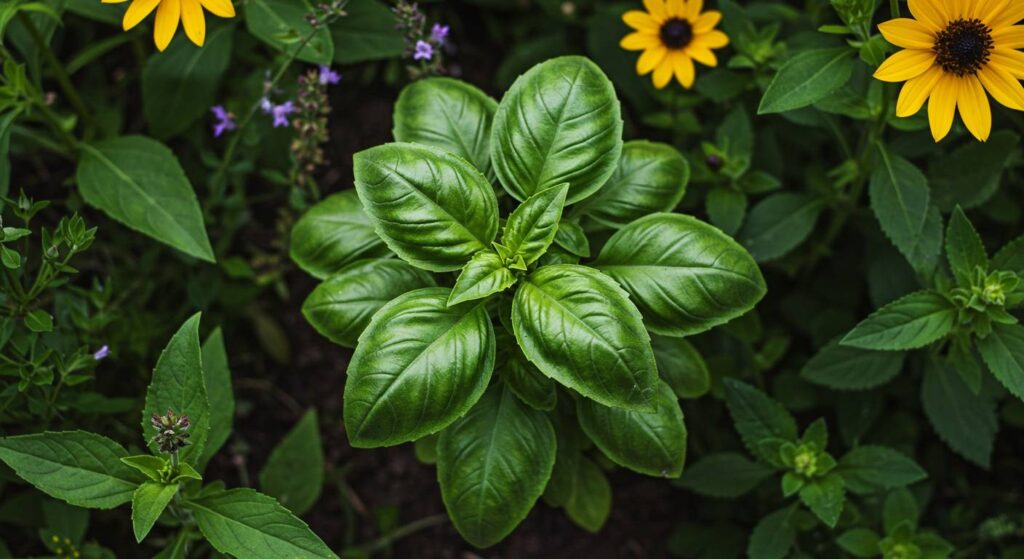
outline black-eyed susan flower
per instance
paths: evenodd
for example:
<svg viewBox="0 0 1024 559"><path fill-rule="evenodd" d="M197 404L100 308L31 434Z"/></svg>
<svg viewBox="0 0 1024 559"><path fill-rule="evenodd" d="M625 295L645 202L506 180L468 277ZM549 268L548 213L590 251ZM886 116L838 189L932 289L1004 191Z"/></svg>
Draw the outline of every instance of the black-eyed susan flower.
<svg viewBox="0 0 1024 559"><path fill-rule="evenodd" d="M1024 79L1024 54L1017 49L1024 47L1024 26L1014 25L1024 19L1024 0L908 0L912 18L893 19L878 26L882 34L890 43L905 49L888 58L874 74L877 79L889 82L905 82L898 99L896 114L903 118L916 114L927 100L930 126L935 141L942 140L950 131L957 108L966 127L980 141L988 140L992 124L992 115L986 91L999 103L1011 109L1024 110L1024 88L1018 80Z"/></svg>
<svg viewBox="0 0 1024 559"><path fill-rule="evenodd" d="M715 28L722 18L722 13L713 10L703 11L703 0L643 0L646 11L634 10L626 12L623 16L623 21L635 30L622 39L620 46L626 50L643 51L637 63L637 74L642 75L653 72L653 83L659 89L664 88L673 77L685 88L691 88L695 79L694 60L712 68L717 65L717 58L712 50L726 46L729 42L728 36Z"/></svg>
<svg viewBox="0 0 1024 559"><path fill-rule="evenodd" d="M154 42L161 52L168 46L176 32L180 21L188 38L199 47L204 44L206 32L204 9L219 17L230 18L236 16L231 0L131 0L131 4L125 13L123 20L123 27L126 31L136 26L156 9L154 28ZM104 3L122 3L130 0L100 0Z"/></svg>

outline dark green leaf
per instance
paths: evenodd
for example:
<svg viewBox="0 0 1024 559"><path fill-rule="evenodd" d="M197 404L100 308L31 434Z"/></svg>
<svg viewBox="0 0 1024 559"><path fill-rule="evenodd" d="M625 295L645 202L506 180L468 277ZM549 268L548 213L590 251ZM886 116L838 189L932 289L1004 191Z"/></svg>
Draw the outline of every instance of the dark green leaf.
<svg viewBox="0 0 1024 559"><path fill-rule="evenodd" d="M886 384L901 372L904 364L905 353L867 350L840 345L837 340L833 340L806 363L800 376L813 383L839 390L866 390Z"/></svg>
<svg viewBox="0 0 1024 559"><path fill-rule="evenodd" d="M800 500L823 522L831 528L835 527L838 522L845 501L844 486L844 479L837 474L833 473L821 478L813 479L805 484L799 493Z"/></svg>
<svg viewBox="0 0 1024 559"><path fill-rule="evenodd" d="M866 528L853 528L845 532L839 536L836 541L837 545L845 551L856 557L866 559L876 557L880 554L879 542L879 538L877 534L871 530Z"/></svg>
<svg viewBox="0 0 1024 559"><path fill-rule="evenodd" d="M775 193L762 200L752 208L738 236L740 242L758 262L765 262L779 258L787 254L805 240L811 233L824 206L820 199L806 194L791 192Z"/></svg>
<svg viewBox="0 0 1024 559"><path fill-rule="evenodd" d="M273 450L259 475L260 488L298 516L305 514L315 503L320 495L324 479L324 459L316 411L311 408Z"/></svg>
<svg viewBox="0 0 1024 559"><path fill-rule="evenodd" d="M932 291L919 291L892 302L873 313L858 325L841 340L842 345L865 349L884 350L906 350L919 348L944 338L953 328L957 313L956 309L950 301L940 294Z"/></svg>
<svg viewBox="0 0 1024 559"><path fill-rule="evenodd" d="M868 493L902 487L919 481L927 477L926 472L911 459L892 449L881 446L861 446L852 450L840 459L835 472L842 476L846 488L855 493Z"/></svg>
<svg viewBox="0 0 1024 559"><path fill-rule="evenodd" d="M684 339L652 335L652 345L660 376L670 386L678 397L690 399L697 398L705 394L710 390L711 384L710 372L703 358L693 345Z"/></svg>
<svg viewBox="0 0 1024 559"><path fill-rule="evenodd" d="M1020 136L1012 130L995 130L987 142L971 141L950 153L934 158L928 168L928 173L935 201L943 211L948 211L958 204L965 209L971 209L979 206L990 200L999 188L1001 178L1007 165L1020 150Z"/></svg>
<svg viewBox="0 0 1024 559"><path fill-rule="evenodd" d="M573 479L573 488L570 496L565 505L566 512L572 522L591 533L596 533L601 530L610 515L612 503L612 488L603 471L589 459L581 456L578 463L578 468Z"/></svg>
<svg viewBox="0 0 1024 559"><path fill-rule="evenodd" d="M211 403L210 412L210 431L199 462L204 466L222 446L231 434L233 427L235 404L231 381L231 373L221 330L217 328L211 334L201 348L202 354L203 374L208 399Z"/></svg>
<svg viewBox="0 0 1024 559"><path fill-rule="evenodd" d="M880 159L871 177L869 189L872 208L884 233L916 269L926 268L938 255L941 243L941 223L939 227L939 238L935 239L928 221L931 210L929 189L927 179L919 169L905 159L891 154L885 148L879 148Z"/></svg>
<svg viewBox="0 0 1024 559"><path fill-rule="evenodd" d="M999 427L996 410L996 403L989 390L983 390L979 395L971 391L958 373L946 364L933 358L927 362L921 389L922 405L926 415L937 433L954 451L983 468L989 468L995 438Z"/></svg>
<svg viewBox="0 0 1024 559"><path fill-rule="evenodd" d="M506 358L502 372L502 377L516 396L529 406L542 411L549 411L554 409L557 401L557 385L549 378L544 375L522 355L518 348L508 350L510 354Z"/></svg>
<svg viewBox="0 0 1024 559"><path fill-rule="evenodd" d="M836 48L807 50L800 52L785 62L773 78L761 100L758 110L759 115L784 112L808 106L824 98L829 94L843 86L849 79L855 66L853 51L846 47Z"/></svg>
<svg viewBox="0 0 1024 559"><path fill-rule="evenodd" d="M396 17L387 4L376 0L351 0L345 4L346 15L335 22L329 27L335 46L333 58L337 64L350 64L397 57L403 53L405 46L401 31L396 28Z"/></svg>
<svg viewBox="0 0 1024 559"><path fill-rule="evenodd" d="M135 490L132 497L132 521L134 534L137 542L141 543L156 522L178 490L178 483L168 484L155 481L146 481Z"/></svg>
<svg viewBox="0 0 1024 559"><path fill-rule="evenodd" d="M301 268L318 279L326 279L356 261L365 258L382 258L392 254L374 230L373 222L365 212L354 189L330 196L307 211L295 224L291 233L290 256Z"/></svg>
<svg viewBox="0 0 1024 559"><path fill-rule="evenodd" d="M970 286L973 280L976 267L986 271L988 267L987 253L980 237L960 207L956 206L951 216L946 232L945 241L946 256L958 282L962 286Z"/></svg>
<svg viewBox="0 0 1024 559"><path fill-rule="evenodd" d="M776 511L762 518L755 527L748 543L747 551L749 559L783 559L788 556L790 550L796 538L796 530L790 525L789 520L794 510L791 506L786 508Z"/></svg>
<svg viewBox="0 0 1024 559"><path fill-rule="evenodd" d="M502 234L502 244L514 255L521 256L527 265L532 264L542 256L553 241L557 232L568 189L568 182L534 193L509 216Z"/></svg>
<svg viewBox="0 0 1024 559"><path fill-rule="evenodd" d="M334 56L335 49L330 31L325 25L315 31L305 16L313 11L308 0L249 0L244 6L246 24L250 33L268 45L290 55L298 52L297 58L303 61L318 64L330 64ZM312 39L307 44L304 39L314 32Z"/></svg>
<svg viewBox="0 0 1024 559"><path fill-rule="evenodd" d="M772 469L750 460L740 453L724 452L708 455L686 469L679 481L678 485L700 494L712 497L731 499L739 497L751 491L774 473Z"/></svg>
<svg viewBox="0 0 1024 559"><path fill-rule="evenodd" d="M794 441L798 438L795 420L783 406L757 389L738 380L728 378L723 381L726 391L726 402L736 428L748 450L756 456L762 456L761 442L767 439L779 439L787 441Z"/></svg>
<svg viewBox="0 0 1024 559"><path fill-rule="evenodd" d="M984 338L977 340L977 347L990 371L1011 393L1020 399L1024 399L1024 327L1019 324L1010 324L994 323L992 327L992 332Z"/></svg>

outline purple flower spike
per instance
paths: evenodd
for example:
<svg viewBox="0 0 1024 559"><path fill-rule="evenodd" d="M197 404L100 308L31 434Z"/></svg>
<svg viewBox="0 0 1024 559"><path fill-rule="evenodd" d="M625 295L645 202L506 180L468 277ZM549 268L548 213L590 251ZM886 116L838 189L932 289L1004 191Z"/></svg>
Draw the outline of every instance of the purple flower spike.
<svg viewBox="0 0 1024 559"><path fill-rule="evenodd" d="M429 43L420 39L416 44L413 56L413 60L430 60L433 56L433 46Z"/></svg>
<svg viewBox="0 0 1024 559"><path fill-rule="evenodd" d="M449 26L436 23L432 26L431 35L432 40L440 46L445 44L450 30Z"/></svg>
<svg viewBox="0 0 1024 559"><path fill-rule="evenodd" d="M274 118L273 125L275 127L285 127L290 125L287 116L296 110L292 101L288 101L284 103L273 107L272 112Z"/></svg>
<svg viewBox="0 0 1024 559"><path fill-rule="evenodd" d="M266 96L260 99L260 107L264 113L271 114L273 110L274 106L268 97Z"/></svg>
<svg viewBox="0 0 1024 559"><path fill-rule="evenodd" d="M322 85L333 85L339 83L341 80L341 75L333 70L327 65L319 65L319 83Z"/></svg>
<svg viewBox="0 0 1024 559"><path fill-rule="evenodd" d="M110 349L108 345L104 345L92 355L96 361L102 360L110 355Z"/></svg>
<svg viewBox="0 0 1024 559"><path fill-rule="evenodd" d="M225 110L223 106L218 105L211 108L211 111L217 120L213 128L214 137L219 137L226 131L235 130L237 126L234 120L234 116L229 112Z"/></svg>

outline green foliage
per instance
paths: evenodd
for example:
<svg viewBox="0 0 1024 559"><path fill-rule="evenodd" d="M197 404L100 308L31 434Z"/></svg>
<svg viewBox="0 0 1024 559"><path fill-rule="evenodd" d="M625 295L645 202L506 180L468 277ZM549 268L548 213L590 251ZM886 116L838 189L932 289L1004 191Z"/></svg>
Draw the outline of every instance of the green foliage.
<svg viewBox="0 0 1024 559"><path fill-rule="evenodd" d="M313 505L320 496L324 479L324 459L316 410L309 410L273 450L259 475L261 489L298 516L305 514Z"/></svg>

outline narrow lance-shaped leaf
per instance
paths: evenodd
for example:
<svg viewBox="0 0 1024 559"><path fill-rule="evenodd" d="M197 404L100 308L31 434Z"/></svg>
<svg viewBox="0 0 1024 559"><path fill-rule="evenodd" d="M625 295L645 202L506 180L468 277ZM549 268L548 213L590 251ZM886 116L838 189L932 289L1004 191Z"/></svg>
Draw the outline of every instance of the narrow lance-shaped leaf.
<svg viewBox="0 0 1024 559"><path fill-rule="evenodd" d="M866 390L883 385L899 374L903 367L906 353L902 352L876 351L841 345L834 339L808 361L801 372L801 377L813 383L839 390Z"/></svg>
<svg viewBox="0 0 1024 559"><path fill-rule="evenodd" d="M141 543L177 492L179 487L177 483L167 484L155 481L147 481L139 486L134 493L132 499L132 521L134 534L137 542Z"/></svg>
<svg viewBox="0 0 1024 559"><path fill-rule="evenodd" d="M996 399L987 385L978 395L972 392L953 368L936 358L927 360L921 387L922 408L938 436L957 453L983 468L989 468L995 439L999 427Z"/></svg>
<svg viewBox="0 0 1024 559"><path fill-rule="evenodd" d="M309 510L320 496L324 478L324 459L316 411L310 409L272 451L259 476L260 488L294 513L301 516Z"/></svg>
<svg viewBox="0 0 1024 559"><path fill-rule="evenodd" d="M765 456L761 449L761 442L767 439L779 439L794 442L797 438L797 428L794 418L783 406L756 388L740 381L726 378L724 382L726 391L726 402L735 426L745 445L752 454L760 456L770 462L775 462L775 457Z"/></svg>
<svg viewBox="0 0 1024 559"><path fill-rule="evenodd" d="M871 177L869 187L871 206L884 233L916 269L927 268L938 255L941 242L941 220L938 226L938 239L934 239L934 230L930 225L932 209L927 179L921 171L907 160L889 153L887 149L879 147L879 161Z"/></svg>
<svg viewBox="0 0 1024 559"><path fill-rule="evenodd" d="M784 112L808 106L824 98L844 85L849 79L855 66L854 51L846 47L839 48L817 49L801 51L785 62L776 74L762 97L758 111L759 115Z"/></svg>
<svg viewBox="0 0 1024 559"><path fill-rule="evenodd" d="M513 255L521 255L527 265L531 264L541 257L555 238L569 186L567 182L536 193L526 200L509 217L502 234L502 243Z"/></svg>
<svg viewBox="0 0 1024 559"><path fill-rule="evenodd" d="M204 380L208 399L210 403L210 432L202 453L200 464L205 465L227 440L233 429L235 405L231 381L231 374L221 329L217 328L207 339L201 348Z"/></svg>
<svg viewBox="0 0 1024 559"><path fill-rule="evenodd" d="M955 306L941 294L930 291L919 291L892 302L876 311L858 325L841 340L842 345L866 349L883 350L907 350L920 348L943 338L952 331L957 313Z"/></svg>
<svg viewBox="0 0 1024 559"><path fill-rule="evenodd" d="M977 341L977 347L993 376L1016 397L1024 400L1024 327L1019 324L1009 324L995 323L989 335Z"/></svg>
<svg viewBox="0 0 1024 559"><path fill-rule="evenodd" d="M947 258L958 283L962 286L969 286L973 280L976 267L986 271L988 267L987 253L981 239L961 208L957 206L951 215L946 234L945 245Z"/></svg>
<svg viewBox="0 0 1024 559"><path fill-rule="evenodd" d="M516 282L516 277L511 270L504 265L502 259L498 254L488 251L481 251L472 257L463 269L452 289L448 304L453 305L468 301L484 298L509 288Z"/></svg>

